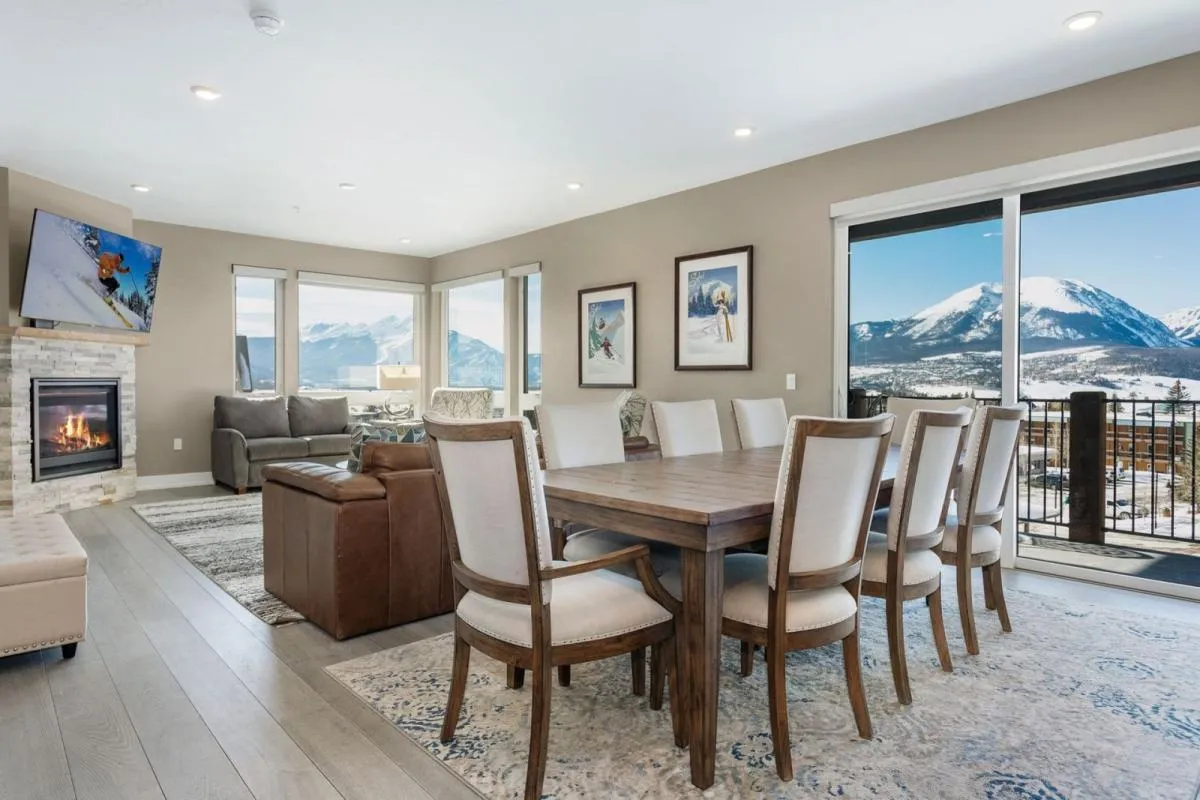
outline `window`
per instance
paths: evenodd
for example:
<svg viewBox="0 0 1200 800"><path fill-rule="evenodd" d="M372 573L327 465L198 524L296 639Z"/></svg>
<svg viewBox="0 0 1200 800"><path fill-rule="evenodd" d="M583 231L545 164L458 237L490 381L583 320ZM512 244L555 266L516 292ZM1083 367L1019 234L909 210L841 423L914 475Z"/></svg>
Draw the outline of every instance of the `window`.
<svg viewBox="0 0 1200 800"><path fill-rule="evenodd" d="M446 292L446 380L449 387L484 387L494 389L493 405L496 409L505 410L505 339L504 278L496 278L466 285L451 287Z"/></svg>
<svg viewBox="0 0 1200 800"><path fill-rule="evenodd" d="M540 392L542 387L541 300L541 276L539 272L521 278L523 286L523 305L522 309L524 354L523 386L526 394Z"/></svg>
<svg viewBox="0 0 1200 800"><path fill-rule="evenodd" d="M235 387L238 392L274 392L278 390L277 379L280 351L278 346L280 341L279 331L282 315L278 313L282 281L273 277L260 277L253 274L234 274L235 307Z"/></svg>
<svg viewBox="0 0 1200 800"><path fill-rule="evenodd" d="M380 389L381 365L412 365L416 371L420 360L416 320L418 306L417 297L406 284L360 279L346 279L302 273L299 287L299 390L371 391ZM421 392L413 391L414 400Z"/></svg>

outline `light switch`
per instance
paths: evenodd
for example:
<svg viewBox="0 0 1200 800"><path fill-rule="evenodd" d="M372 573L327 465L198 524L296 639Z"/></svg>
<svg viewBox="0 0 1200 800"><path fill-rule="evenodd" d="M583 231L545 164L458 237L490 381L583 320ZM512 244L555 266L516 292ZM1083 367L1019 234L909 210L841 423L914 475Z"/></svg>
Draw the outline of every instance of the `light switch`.
<svg viewBox="0 0 1200 800"><path fill-rule="evenodd" d="M180 438L174 438L173 442L173 446L174 450L179 451L183 450L183 440Z"/></svg>
<svg viewBox="0 0 1200 800"><path fill-rule="evenodd" d="M793 391L796 389L796 375L793 373L786 373L786 390Z"/></svg>

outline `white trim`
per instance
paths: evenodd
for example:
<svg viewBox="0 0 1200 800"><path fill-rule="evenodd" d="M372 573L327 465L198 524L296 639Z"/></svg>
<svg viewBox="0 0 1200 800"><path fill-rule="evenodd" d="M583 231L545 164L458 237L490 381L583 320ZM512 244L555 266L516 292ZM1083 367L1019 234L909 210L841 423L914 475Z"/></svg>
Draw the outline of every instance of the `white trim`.
<svg viewBox="0 0 1200 800"><path fill-rule="evenodd" d="M1002 278L1002 332L1001 341L1002 363L1002 403L1006 405L1016 404L1019 394L1019 362L1020 310L1019 305L1021 205L1021 195L1008 195L1003 198L1002 232L1003 261ZM1001 526L1001 565L1012 568L1017 552L1017 480L1008 481L1005 511Z"/></svg>
<svg viewBox="0 0 1200 800"><path fill-rule="evenodd" d="M540 262L533 262L528 264L511 267L504 270L506 277L514 278L518 278L540 273L541 271L541 266Z"/></svg>
<svg viewBox="0 0 1200 800"><path fill-rule="evenodd" d="M197 472L160 475L138 475L136 485L137 492L145 491L213 485L214 481L211 472Z"/></svg>
<svg viewBox="0 0 1200 800"><path fill-rule="evenodd" d="M1091 149L835 203L830 206L830 216L835 219L858 223L952 206L1018 193L1023 193L1185 162L1200 156L1200 126Z"/></svg>
<svg viewBox="0 0 1200 800"><path fill-rule="evenodd" d="M431 284L430 290L434 292L444 292L451 289L504 278L504 270L498 270L490 272Z"/></svg>
<svg viewBox="0 0 1200 800"><path fill-rule="evenodd" d="M1033 572L1070 578L1100 585L1111 586L1196 601L1200 601L1200 587L1196 587L1149 579L1098 569L1047 561L1026 557L1018 557L1014 560L1016 568Z"/></svg>
<svg viewBox="0 0 1200 800"><path fill-rule="evenodd" d="M833 365L834 373L832 385L831 416L841 418L848 414L849 368L849 275L850 263L849 225L840 221L835 221L833 235L834 260L833 279Z"/></svg>
<svg viewBox="0 0 1200 800"><path fill-rule="evenodd" d="M300 271L297 278L300 283L363 289L411 294L421 294L425 292L427 287L423 284L353 276L348 276L314 272Z"/></svg>
<svg viewBox="0 0 1200 800"><path fill-rule="evenodd" d="M244 277L266 278L276 280L286 280L288 277L288 270L284 269L270 268L233 264L232 271L235 276Z"/></svg>

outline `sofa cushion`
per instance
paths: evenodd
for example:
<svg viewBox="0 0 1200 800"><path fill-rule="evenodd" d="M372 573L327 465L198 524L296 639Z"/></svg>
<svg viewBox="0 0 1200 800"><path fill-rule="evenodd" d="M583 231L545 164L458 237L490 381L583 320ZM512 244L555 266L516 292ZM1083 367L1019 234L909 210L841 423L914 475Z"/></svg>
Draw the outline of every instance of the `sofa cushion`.
<svg viewBox="0 0 1200 800"><path fill-rule="evenodd" d="M311 436L346 433L349 423L349 414L347 397L322 398L293 395L288 398L287 411L291 436Z"/></svg>
<svg viewBox="0 0 1200 800"><path fill-rule="evenodd" d="M304 439L288 437L266 437L255 439L248 439L246 444L247 456L250 461L255 461L296 458L302 458L309 455L309 445Z"/></svg>
<svg viewBox="0 0 1200 800"><path fill-rule="evenodd" d="M351 448L351 435L342 433L305 436L301 439L308 444L308 455L315 456L349 455Z"/></svg>
<svg viewBox="0 0 1200 800"><path fill-rule="evenodd" d="M241 432L247 439L273 437L287 437L291 435L286 402L283 397L275 397L267 399L255 399L227 396L216 396L214 404L214 428L232 428Z"/></svg>
<svg viewBox="0 0 1200 800"><path fill-rule="evenodd" d="M42 581L80 577L86 575L87 561L86 553L61 516L54 514L9 519L0 524L0 587L20 585Z"/></svg>
<svg viewBox="0 0 1200 800"><path fill-rule="evenodd" d="M372 477L325 465L306 463L293 463L268 466L263 471L264 481L290 486L338 502L385 497L385 487L380 481Z"/></svg>

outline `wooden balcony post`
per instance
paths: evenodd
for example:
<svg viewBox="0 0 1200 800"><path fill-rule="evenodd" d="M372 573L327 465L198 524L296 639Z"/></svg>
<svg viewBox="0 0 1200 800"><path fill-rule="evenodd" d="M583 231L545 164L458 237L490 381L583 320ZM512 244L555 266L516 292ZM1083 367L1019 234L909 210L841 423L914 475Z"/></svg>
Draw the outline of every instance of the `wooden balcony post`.
<svg viewBox="0 0 1200 800"><path fill-rule="evenodd" d="M1070 467L1069 502L1070 519L1069 528L1069 541L1103 544L1105 539L1106 439L1106 418L1107 398L1106 393L1098 391L1073 392L1070 397L1069 463Z"/></svg>

